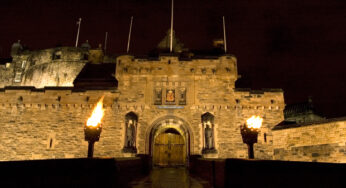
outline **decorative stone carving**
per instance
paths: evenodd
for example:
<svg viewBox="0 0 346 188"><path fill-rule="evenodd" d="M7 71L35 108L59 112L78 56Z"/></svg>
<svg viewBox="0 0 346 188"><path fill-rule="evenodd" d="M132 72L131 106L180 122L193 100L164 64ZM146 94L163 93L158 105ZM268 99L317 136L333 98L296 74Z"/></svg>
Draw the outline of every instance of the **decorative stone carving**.
<svg viewBox="0 0 346 188"><path fill-rule="evenodd" d="M126 134L126 143L125 147L133 147L134 145L134 130L133 121L131 120L130 119L127 125Z"/></svg>
<svg viewBox="0 0 346 188"><path fill-rule="evenodd" d="M180 92L179 95L180 93L179 101L179 105L186 105L186 89L185 88L181 88L179 92Z"/></svg>
<svg viewBox="0 0 346 188"><path fill-rule="evenodd" d="M166 103L170 104L174 104L175 102L175 90L173 89L167 89L166 92Z"/></svg>
<svg viewBox="0 0 346 188"><path fill-rule="evenodd" d="M157 105L161 105L162 103L162 89L160 88L156 88L154 91L154 104Z"/></svg>
<svg viewBox="0 0 346 188"><path fill-rule="evenodd" d="M130 153L135 153L137 152L136 145L136 134L138 118L136 114L132 112L129 112L125 117L125 142L123 150L123 152Z"/></svg>
<svg viewBox="0 0 346 188"><path fill-rule="evenodd" d="M208 124L207 123L205 130L205 147L206 149L210 149L213 148L213 132L211 128L210 128Z"/></svg>
<svg viewBox="0 0 346 188"><path fill-rule="evenodd" d="M204 146L202 150L203 155L204 154L211 153L216 153L216 150L214 146L214 116L208 112L202 115L202 121L204 140Z"/></svg>

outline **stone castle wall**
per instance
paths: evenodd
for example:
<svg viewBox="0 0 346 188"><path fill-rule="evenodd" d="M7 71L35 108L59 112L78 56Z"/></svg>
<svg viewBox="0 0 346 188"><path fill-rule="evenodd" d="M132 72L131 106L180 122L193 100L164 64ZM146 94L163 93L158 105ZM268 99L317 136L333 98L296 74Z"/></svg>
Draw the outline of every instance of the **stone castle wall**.
<svg viewBox="0 0 346 188"><path fill-rule="evenodd" d="M274 141L274 159L280 160L303 161L330 162L346 163L346 122L345 118L341 119L331 120L319 123L302 126L300 127L276 130L273 131Z"/></svg>
<svg viewBox="0 0 346 188"><path fill-rule="evenodd" d="M204 138L201 117L204 113L210 112L215 118L214 126L215 142L216 154L206 154L205 157L234 157L243 158L247 157L247 146L242 142L240 132L240 125L253 115L260 115L265 118L265 123L263 129L262 134L266 133L268 138L265 142L259 141L259 143L255 148L258 153L258 157L265 159L272 159L272 139L271 128L283 120L283 113L284 105L283 94L281 90L275 91L262 91L259 93L255 93L248 91L234 91L234 83L238 76L237 71L236 59L232 56L224 56L213 59L194 59L187 61L181 60L173 56L160 57L154 60L141 59L137 59L131 56L123 56L118 58L117 63L117 70L116 77L118 81L118 88L120 95L118 102L121 105L140 105L144 106L144 111L139 113L139 128L138 143L137 147L140 153L149 153L147 136L152 124L157 119L167 116L175 116L183 119L187 122L191 132L190 150L191 154L201 154L204 144ZM168 89L174 89L177 95L177 99L173 104L165 102L165 96ZM180 104L181 100L180 91L186 91L186 103ZM162 95L162 99L156 101L155 96L155 91L159 91ZM179 107L179 109L171 109L170 107ZM127 112L120 115L124 117Z"/></svg>
<svg viewBox="0 0 346 188"><path fill-rule="evenodd" d="M81 70L87 62L90 54L87 49L68 47L61 47L55 48L34 51L25 51L13 57L13 61L4 67L0 67L0 87L11 86L32 86L37 88L41 88L51 86L69 87L73 86L73 82Z"/></svg>
<svg viewBox="0 0 346 188"><path fill-rule="evenodd" d="M120 95L118 102L119 105L140 106L144 106L145 110L139 113L138 142L137 148L140 153L149 153L148 136L155 120L164 117L169 116L183 119L187 123L186 127L190 130L190 154L201 154L203 144L201 119L201 115L207 112L212 113L215 117L215 128L217 134L218 125L230 110L225 104L231 104L232 98L231 91L234 86L234 81L237 74L235 58L231 56L213 59L181 60L174 56L165 56L155 60L141 59L136 59L131 56L123 56L118 58L117 63L117 70L116 77L118 81L118 88ZM174 102L166 102L166 95L169 89L174 90L176 98ZM155 98L155 92L159 92L161 96L157 102ZM127 112L120 115L124 117ZM219 141L215 139L216 144Z"/></svg>
<svg viewBox="0 0 346 188"><path fill-rule="evenodd" d="M83 127L97 101L101 96L105 96L104 103L105 113L100 141L95 144L95 157L128 157L136 154L123 151L125 140L126 115L132 111L139 118L135 133L137 154L151 154L151 146L153 131L162 127L171 126L184 134L189 150L189 155L200 154L207 158L247 158L247 146L243 143L240 132L240 127L253 115L261 116L263 120L258 139L258 143L254 145L256 159L268 159L341 162L345 161L345 122L328 123L291 129L273 130L273 127L284 120L284 99L282 90L268 90L254 91L243 89L235 89L235 82L238 78L236 57L228 55L214 58L184 60L174 56L161 56L157 59L142 59L127 55L118 57L116 61L117 65L115 77L118 81L118 88L114 90L95 90L79 91L74 88L65 88L61 87L38 89L31 87L7 87L0 90L0 128L0 160L15 160L86 157L87 143L84 139L84 132ZM2 71L7 72L3 76L14 74L22 65L24 72L23 82L33 86L38 83L46 85L51 78L46 72L51 73L49 68L36 68L47 63L38 63L34 65L18 64L22 60L15 60L13 66L0 67ZM204 126L201 117L208 112L214 116L214 145L217 153L201 153L205 146ZM65 61L63 56L53 62L48 63L53 70L57 70L59 66L63 66L66 71L59 72L65 74L69 68L68 79L78 74L79 66L72 64L77 63L82 68L83 61L79 60L83 56L78 52L73 62ZM52 57L46 54L56 53L50 50L40 58L47 59ZM174 92L174 100L169 100L169 92ZM40 75L44 78L37 82L33 80ZM32 68L34 77L28 79Z"/></svg>
<svg viewBox="0 0 346 188"><path fill-rule="evenodd" d="M246 119L254 115L262 115L265 119L263 131L269 134L267 142L259 141L255 148L259 158L266 159L272 157L270 127L282 120L284 103L282 91L263 91L259 93L244 91L234 90L234 83L237 78L236 61L234 57L228 56L212 59L201 59L185 61L180 60L176 57L161 57L157 60L146 60L136 59L131 56L118 57L116 78L120 81L117 90L76 91L71 88L47 88L43 89L25 88L5 88L0 92L1 124L2 125L0 150L5 151L0 154L0 160L15 160L52 158L85 157L88 144L84 140L83 126L97 100L105 94L105 116L100 141L95 144L95 156L112 157L124 157L133 155L122 151L125 140L125 117L127 113L134 112L138 117L138 125L136 133L136 140L137 154L150 154L150 134L159 120L161 125L174 124L180 124L185 127L189 137L190 154L201 154L204 146L204 137L201 116L208 111L214 116L214 140L217 153L203 155L207 157L234 157L245 158L247 150L246 145L242 143L239 126L244 123ZM167 102L165 93L169 88L176 91L176 97L174 102ZM157 105L156 91L161 90L161 103Z"/></svg>
<svg viewBox="0 0 346 188"><path fill-rule="evenodd" d="M0 65L0 88L6 86L12 85L14 77L14 68L15 67L11 66L11 63L7 63L4 65Z"/></svg>
<svg viewBox="0 0 346 188"><path fill-rule="evenodd" d="M235 118L234 120L234 125L233 130L223 131L225 135L224 140L230 140L229 142L224 144L226 148L234 145L230 151L231 152L237 151L237 155L233 155L232 157L238 157L242 158L247 157L247 146L243 144L242 139L240 135L240 129L239 127L245 123L247 119L254 115L259 116L263 118L263 123L258 136L258 143L254 145L255 157L261 159L272 159L273 152L272 148L273 142L272 128L279 123L284 119L283 115L284 103L283 93L281 90L253 91L248 91L239 89L235 91L235 99L234 114ZM229 133L231 133L235 136L229 137Z"/></svg>
<svg viewBox="0 0 346 188"><path fill-rule="evenodd" d="M11 160L47 159L56 158L72 158L85 157L87 150L87 143L84 139L84 132L83 127L87 119L90 115L94 106L102 95L104 95L105 113L101 141L95 144L95 156L118 156L120 144L120 127L117 127L115 116L118 110L117 106L113 104L115 99L118 97L118 93L107 91L95 91L75 92L70 89L49 90L15 89L7 89L0 92L0 122L1 126L0 137L0 160L4 161Z"/></svg>

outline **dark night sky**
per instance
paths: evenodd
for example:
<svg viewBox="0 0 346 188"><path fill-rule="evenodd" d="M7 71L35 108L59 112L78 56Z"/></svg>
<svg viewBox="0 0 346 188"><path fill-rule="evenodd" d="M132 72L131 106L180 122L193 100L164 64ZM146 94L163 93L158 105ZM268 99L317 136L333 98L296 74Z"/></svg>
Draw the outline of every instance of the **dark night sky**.
<svg viewBox="0 0 346 188"><path fill-rule="evenodd" d="M308 96L312 96L316 107L319 112L328 117L346 116L346 91L345 87L346 75L346 0L265 0L261 1L249 0L175 0L175 20L174 25L177 37L190 49L210 49L214 38L222 38L222 15L226 15L228 51L237 57L239 73L243 78L236 84L240 87L247 87L255 89L266 88L283 88L285 93L285 100L287 104L306 101ZM130 16L134 15L134 22L131 51L134 55L143 55L153 49L164 36L170 25L170 0L125 0L121 1L111 0L76 1L48 0L2 0L0 6L0 58L9 56L10 47L13 42L19 39L32 49L40 49L53 47L59 44L66 46L74 46L77 27L76 22L78 18L82 17L82 21L80 41L89 40L92 46L96 47L98 43L103 43L105 32L108 31L109 37L107 48L108 53L118 54L125 53Z"/></svg>

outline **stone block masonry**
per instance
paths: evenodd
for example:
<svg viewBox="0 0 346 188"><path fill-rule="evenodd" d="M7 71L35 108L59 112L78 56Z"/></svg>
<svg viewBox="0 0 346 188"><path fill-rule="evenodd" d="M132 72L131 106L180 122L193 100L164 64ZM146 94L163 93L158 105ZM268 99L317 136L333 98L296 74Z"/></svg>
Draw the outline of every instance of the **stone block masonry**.
<svg viewBox="0 0 346 188"><path fill-rule="evenodd" d="M117 57L115 74L118 84L116 89L81 90L73 87L57 87L37 89L33 87L14 86L0 89L0 161L65 158L79 158L87 156L87 143L84 139L84 125L97 101L104 95L105 113L100 141L95 144L94 157L132 157L138 154L154 156L153 150L155 137L170 129L175 129L183 137L187 155L201 155L205 158L247 158L247 146L243 142L239 128L253 115L263 117L263 122L258 138L258 143L254 144L255 159L270 159L331 162L345 162L345 120L330 121L296 128L274 129L284 118L283 111L285 107L283 91L271 89L257 91L235 88L235 82L238 78L236 57L229 55L200 59L181 59L174 55L160 56L156 59L142 59L125 55ZM48 64L55 70L60 66L73 68L66 85L71 81L85 62L83 54L88 52L79 49L71 50L62 48L58 50L43 50L33 57L38 58L35 63L25 65L26 60L20 59L8 69L0 67L4 71L20 68L25 72L22 83L40 87L48 84L38 85L29 75L31 68L35 69L33 73L40 82L51 79L44 72L50 71L36 68ZM131 143L132 151L124 150ZM66 82L59 75L59 83ZM48 59L53 61L47 63Z"/></svg>
<svg viewBox="0 0 346 188"><path fill-rule="evenodd" d="M104 94L105 117L100 142L95 144L95 156L117 156L116 152L120 152L120 137L114 135L120 135L120 128L115 126L115 120L114 116L116 109L112 102L117 98L118 94L110 91L95 91L75 92L70 89L48 90L35 90L25 89L17 90L5 90L0 93L0 122L1 126L0 139L0 160L4 161L13 160L45 159L64 158L78 158L86 156L87 148L87 143L84 139L84 132L83 127L93 108L99 98Z"/></svg>
<svg viewBox="0 0 346 188"><path fill-rule="evenodd" d="M302 125L298 127L293 128L281 129L273 131L274 141L274 159L280 160L301 161L326 162L346 163L346 118L339 118L337 119L332 119L312 124Z"/></svg>
<svg viewBox="0 0 346 188"><path fill-rule="evenodd" d="M11 86L32 86L38 88L43 88L47 86L52 86L69 87L73 86L73 82L79 73L88 61L88 58L90 54L88 50L82 48L64 47L55 48L33 51L25 51L19 54L13 56L13 61L7 64L6 66L2 65L0 67L0 87Z"/></svg>

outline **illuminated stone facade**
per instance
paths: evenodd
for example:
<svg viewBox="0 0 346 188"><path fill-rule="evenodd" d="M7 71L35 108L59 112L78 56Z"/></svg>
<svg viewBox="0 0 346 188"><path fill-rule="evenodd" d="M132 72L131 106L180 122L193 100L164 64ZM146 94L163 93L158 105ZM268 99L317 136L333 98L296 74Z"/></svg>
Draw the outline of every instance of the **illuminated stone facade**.
<svg viewBox="0 0 346 188"><path fill-rule="evenodd" d="M114 75L118 82L118 86L113 89L83 90L67 86L73 86L73 81L86 62L87 50L78 48L64 53L65 48L61 48L60 58L55 56L56 49L44 50L37 56L27 56L38 58L34 66L30 63L22 65L23 59L14 59L12 64L0 70L16 73L22 69L21 79L18 83L14 81L18 75L12 74L13 78L3 79L2 86L33 86L37 88L22 87L12 88L6 87L0 91L0 113L1 117L0 150L0 160L14 160L85 157L87 152L87 143L84 139L83 127L92 110L93 106L101 96L105 96L105 114L100 141L95 144L95 157L129 157L138 154L152 154L153 141L155 137L169 129L174 129L182 135L185 141L188 156L197 154L212 158L247 158L247 147L242 141L240 133L240 126L253 115L259 115L264 119L255 148L255 157L259 159L268 159L301 160L289 154L280 154L290 152L280 147L290 142L284 140L279 131L271 131L275 126L284 120L283 110L285 106L282 89L273 89L254 91L235 88L235 82L238 77L236 57L229 55L224 55L217 57L181 59L173 55L163 55L153 59L137 58L128 55L120 56L116 59L116 70ZM340 136L345 135L345 130L341 129ZM41 88L45 86L56 86L53 88ZM75 60L68 61L64 58L70 58ZM304 158L303 160L312 160L312 158Z"/></svg>
<svg viewBox="0 0 346 188"><path fill-rule="evenodd" d="M37 88L41 88L49 86L73 86L73 82L76 77L83 67L88 60L89 51L81 48L62 47L36 51L25 51L17 55L13 55L13 59L12 63L8 64L3 70L4 72L8 73L8 77L0 82L0 86L4 87L9 85L16 86L32 86Z"/></svg>
<svg viewBox="0 0 346 188"><path fill-rule="evenodd" d="M320 120L319 122L298 124L284 127L279 126L274 129L273 134L275 142L274 143L274 159L279 160L304 161L327 162L331 162L346 163L346 118L337 118L335 119Z"/></svg>
<svg viewBox="0 0 346 188"><path fill-rule="evenodd" d="M121 106L127 106L128 110L119 113L119 119L123 120L127 112L133 111L139 116L137 140L137 148L140 153L150 153L150 134L153 129L166 126L180 129L189 139L190 154L202 154L202 150L206 147L204 133L205 125L202 125L202 115L209 112L214 118L213 126L215 152L203 154L207 157L239 157L243 158L247 156L247 148L242 142L239 127L245 120L253 115L261 115L266 120L261 131L261 139L265 132L267 136L266 142L260 139L256 149L258 157L269 159L272 158L272 139L271 128L283 120L283 113L284 105L282 90L253 92L234 89L236 79L238 78L236 60L234 56L227 55L216 58L182 60L175 56L161 56L157 59L152 60L144 59L137 59L131 56L118 56L116 76L118 83L119 98L117 104ZM123 128L125 122L121 122Z"/></svg>
<svg viewBox="0 0 346 188"><path fill-rule="evenodd" d="M36 88L53 87L73 87L73 82L87 62L94 63L101 63L104 56L102 50L98 48L96 49L65 47L54 48L35 51L28 51L28 50L18 53L12 53L12 62L9 62L4 65L0 65L0 73L1 71L0 80L0 87L11 86L31 86ZM111 59L110 62L115 61Z"/></svg>

